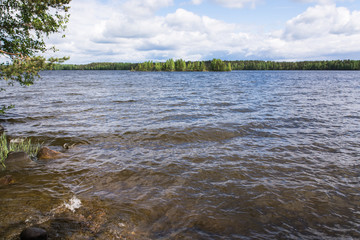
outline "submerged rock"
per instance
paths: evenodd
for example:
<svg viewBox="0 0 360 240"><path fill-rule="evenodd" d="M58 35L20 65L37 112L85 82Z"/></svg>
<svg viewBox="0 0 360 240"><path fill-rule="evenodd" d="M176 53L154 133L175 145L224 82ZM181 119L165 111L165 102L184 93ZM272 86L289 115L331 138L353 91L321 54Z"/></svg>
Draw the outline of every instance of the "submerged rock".
<svg viewBox="0 0 360 240"><path fill-rule="evenodd" d="M9 152L5 161L6 169L9 170L19 170L29 166L35 164L27 154L28 153L22 152Z"/></svg>
<svg viewBox="0 0 360 240"><path fill-rule="evenodd" d="M40 159L54 159L59 158L64 156L65 155L61 153L50 149L47 147L42 147L39 151L37 155L37 158Z"/></svg>
<svg viewBox="0 0 360 240"><path fill-rule="evenodd" d="M8 185L14 183L13 177L11 175L7 175L5 176L0 178L0 186L4 185Z"/></svg>
<svg viewBox="0 0 360 240"><path fill-rule="evenodd" d="M21 240L46 240L48 239L48 235L46 230L39 228L34 227L30 227L28 228L27 228L21 232L20 237Z"/></svg>
<svg viewBox="0 0 360 240"><path fill-rule="evenodd" d="M63 148L66 149L70 149L74 148L76 144L74 143L75 144L71 144L65 143L64 145L63 143Z"/></svg>

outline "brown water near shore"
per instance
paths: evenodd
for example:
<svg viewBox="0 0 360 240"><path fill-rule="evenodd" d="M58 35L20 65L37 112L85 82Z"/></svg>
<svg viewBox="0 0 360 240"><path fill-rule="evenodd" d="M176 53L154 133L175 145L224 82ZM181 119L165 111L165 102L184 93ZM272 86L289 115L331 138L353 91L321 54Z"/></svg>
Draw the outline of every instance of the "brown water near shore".
<svg viewBox="0 0 360 240"><path fill-rule="evenodd" d="M0 176L12 174L15 184L0 187L0 236L4 239L16 239L26 226L38 226L48 230L51 239L345 239L360 238L360 167L359 163L360 137L360 72L265 72L193 73L146 73L115 71L54 71L42 73L43 79L30 88L12 87L0 97L2 102L15 104L16 108L0 118L0 123L11 137L29 137L67 155L62 158L49 161L38 160L35 165L21 170L0 172ZM64 143L75 144L74 148L62 149Z"/></svg>

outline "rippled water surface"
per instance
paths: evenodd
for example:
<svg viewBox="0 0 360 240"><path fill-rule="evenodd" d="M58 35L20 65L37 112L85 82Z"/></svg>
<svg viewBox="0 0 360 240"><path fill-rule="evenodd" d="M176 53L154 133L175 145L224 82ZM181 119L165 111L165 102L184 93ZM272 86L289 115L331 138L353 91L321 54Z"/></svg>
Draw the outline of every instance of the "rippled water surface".
<svg viewBox="0 0 360 240"><path fill-rule="evenodd" d="M66 154L63 158L38 162L21 170L0 172L0 176L12 174L15 184L0 187L0 236L14 240L25 226L39 226L48 230L51 239L358 239L360 235L360 72L268 72L264 71L217 73L144 73L121 71L53 71L41 73L44 78L29 88L11 87L0 95L1 103L14 103L16 108L0 118L0 123L11 137L29 137ZM81 207L72 211L65 207L75 198L81 201ZM76 144L72 149L62 149L63 143Z"/></svg>

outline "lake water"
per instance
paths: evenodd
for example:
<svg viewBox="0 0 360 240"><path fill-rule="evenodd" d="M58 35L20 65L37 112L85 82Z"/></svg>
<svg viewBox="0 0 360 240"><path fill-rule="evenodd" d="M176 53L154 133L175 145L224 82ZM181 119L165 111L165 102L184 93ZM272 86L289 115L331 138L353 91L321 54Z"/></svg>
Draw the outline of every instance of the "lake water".
<svg viewBox="0 0 360 240"><path fill-rule="evenodd" d="M306 72L236 71L224 73L209 72L199 73L169 73L113 71L53 71L41 73L43 78L31 87L9 87L1 96L0 101L8 104L14 103L16 108L0 118L0 123L11 137L29 137L68 155L56 160L42 161L18 171L1 171L0 176L12 174L16 184L0 187L0 236L14 240L25 226L39 226L48 229L51 239L360 239L360 72L335 72L322 71ZM82 202L80 208L69 210L70 199ZM62 149L63 143L76 144L72 149Z"/></svg>

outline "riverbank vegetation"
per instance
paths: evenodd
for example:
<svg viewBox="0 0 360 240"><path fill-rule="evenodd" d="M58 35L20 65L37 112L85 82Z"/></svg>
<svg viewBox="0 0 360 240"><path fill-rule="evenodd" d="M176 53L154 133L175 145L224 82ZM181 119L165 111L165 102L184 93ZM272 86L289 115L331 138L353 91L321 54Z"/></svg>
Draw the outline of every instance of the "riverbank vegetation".
<svg viewBox="0 0 360 240"><path fill-rule="evenodd" d="M58 64L53 66L53 70L122 70L145 71L220 71L243 70L360 70L360 60L342 60L320 61L309 61L289 62L267 61L223 61L219 59L214 59L211 61L187 61L180 59L176 60L170 59L164 62L158 62L148 61L141 63L109 63L105 62L75 65L76 64Z"/></svg>
<svg viewBox="0 0 360 240"><path fill-rule="evenodd" d="M41 144L32 142L31 139L15 139L11 141L8 141L8 138L4 132L0 137L0 162L1 164L5 169L6 165L5 159L7 158L9 152L25 152L28 156L33 157L35 157L40 149L41 148Z"/></svg>

